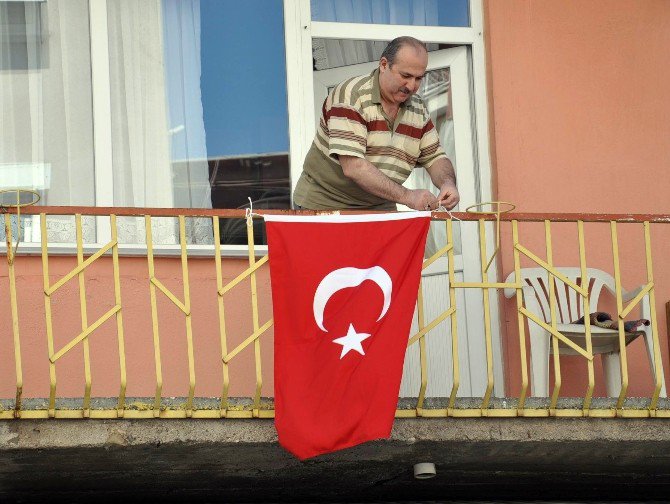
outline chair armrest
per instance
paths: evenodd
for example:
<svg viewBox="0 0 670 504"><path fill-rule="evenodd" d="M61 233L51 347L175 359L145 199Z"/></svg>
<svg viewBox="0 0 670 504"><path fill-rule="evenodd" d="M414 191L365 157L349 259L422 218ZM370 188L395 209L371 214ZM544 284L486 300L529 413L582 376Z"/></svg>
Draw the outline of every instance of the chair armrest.
<svg viewBox="0 0 670 504"><path fill-rule="evenodd" d="M641 300L639 305L640 307L639 313L641 318L650 319L650 303L649 296L647 293ZM627 292L622 286L622 300L625 304L630 301L636 297L647 285L641 285L634 289ZM604 284L604 288L614 296L616 297L616 291L606 284Z"/></svg>
<svg viewBox="0 0 670 504"><path fill-rule="evenodd" d="M507 288L505 289L504 290L504 294L506 298L510 298L514 296L516 292L516 289L511 288ZM505 283L510 283L514 281L515 277L515 273L513 270L507 277L505 280Z"/></svg>
<svg viewBox="0 0 670 504"><path fill-rule="evenodd" d="M516 289L512 288L505 288L504 290L504 294L506 298L512 298L516 293Z"/></svg>
<svg viewBox="0 0 670 504"><path fill-rule="evenodd" d="M639 316L644 319L651 320L650 298L648 292L640 301L639 306ZM636 297L647 285L641 285L635 289L628 291L623 290L622 295L622 301L625 303L630 301Z"/></svg>
<svg viewBox="0 0 670 504"><path fill-rule="evenodd" d="M636 296L647 286L645 285L641 285L635 289L628 291L622 288L622 300L625 302L632 300Z"/></svg>

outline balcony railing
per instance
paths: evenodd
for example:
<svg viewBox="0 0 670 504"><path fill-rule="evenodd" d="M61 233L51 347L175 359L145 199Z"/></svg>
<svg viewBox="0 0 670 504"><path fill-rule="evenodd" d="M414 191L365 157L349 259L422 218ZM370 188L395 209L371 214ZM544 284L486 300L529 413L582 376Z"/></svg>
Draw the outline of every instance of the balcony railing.
<svg viewBox="0 0 670 504"><path fill-rule="evenodd" d="M4 214L6 243L0 268L0 300L0 346L4 371L0 371L0 418L273 418L271 379L272 319L266 249L255 244L254 226L246 225L245 259L236 250L221 245L220 227L225 220L246 218L244 210L60 207L23 207L21 218L31 220L33 243L24 239L15 252L17 225L16 207ZM433 219L446 229L446 242L423 263L426 271L440 261L445 265L440 276L449 301L428 321L426 289L419 288L415 333L409 336L408 347L418 344L418 384L413 392L399 401L397 417L565 416L618 417L670 417L670 410L664 398L661 345L667 345L667 337L661 338L656 313L656 292L664 286L654 280L652 229L666 239L670 216L660 215L491 213L434 213ZM612 313L617 335L611 341L618 351L617 369L608 371L619 392L615 397L594 397L605 380L598 378L591 320L585 316L583 343L575 343L562 331L565 324L592 311L588 255L597 266L613 271ZM459 347L459 316L464 316L458 292L477 291L482 302L467 311L483 319L483 330L467 335L469 340L482 342L483 356L469 355L468 369L485 377L485 384L463 398L461 370L467 349ZM650 378L636 388L647 392L629 398L631 378L627 344L636 335L624 329L624 321L643 304L651 324L644 329L650 357ZM533 324L545 331L552 351L553 383L550 393L531 398L532 376L550 371L550 363L531 362L529 329ZM539 267L546 273L544 317L529 308L532 284L523 278L523 266ZM49 244L48 221L56 216L70 216L75 243ZM565 380L561 364L564 351L573 354L571 369L581 369L584 376L570 386L574 389L586 384L582 394L561 395ZM202 218L211 224L211 245L189 244L189 222ZM152 233L157 218L173 221L175 245L155 245ZM119 219L130 219L141 223L142 239L125 245L119 241ZM442 361L430 360L428 340L439 332L449 350ZM85 215L95 219L100 243L85 243L82 221ZM641 288L631 294L623 290L622 274L631 271L644 280ZM646 265L620 263L620 234L626 235L625 248ZM448 382L448 393L427 395L431 379ZM559 266L578 268L578 277L570 279ZM561 306L579 306L576 313L561 313ZM476 274L459 264L477 262ZM466 236L475 236L476 250L468 247ZM460 227L459 251L455 246L455 225ZM265 210L265 214L310 212ZM576 236L576 243L564 239L570 232ZM505 302L503 291L512 299Z"/></svg>

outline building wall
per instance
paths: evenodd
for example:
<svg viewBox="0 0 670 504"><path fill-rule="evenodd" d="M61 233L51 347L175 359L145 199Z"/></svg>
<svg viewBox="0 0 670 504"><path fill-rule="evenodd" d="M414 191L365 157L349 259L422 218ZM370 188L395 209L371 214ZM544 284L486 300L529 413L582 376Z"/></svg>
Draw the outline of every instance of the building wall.
<svg viewBox="0 0 670 504"><path fill-rule="evenodd" d="M665 0L602 0L582 1L490 0L486 3L490 112L498 200L514 202L520 212L666 213L670 183L665 173L670 163L670 100L667 93L670 70L667 59L670 48L670 4ZM652 226L658 323L666 370L668 345L664 305L670 298L670 269L664 261L670 244L670 230L667 225ZM623 285L629 288L646 282L642 226L619 225ZM613 273L609 225L587 226L587 264ZM505 302L508 393L517 394L519 357L516 315L511 302ZM643 343L638 340L629 347L631 383L628 395L646 395L652 390ZM554 226L554 264L578 266L576 225ZM582 395L587 383L583 358L563 359L564 395ZM520 234L527 247L545 258L543 229L540 224L523 227ZM504 275L514 269L509 245L501 258ZM603 394L602 377L597 370L596 379L601 381L595 392ZM509 244L509 233L503 237Z"/></svg>
<svg viewBox="0 0 670 504"><path fill-rule="evenodd" d="M147 258L122 257L120 261L120 278L128 397L153 397L156 389L156 370ZM201 258L188 261L192 317L192 329L197 397L220 397L223 386L222 348L214 258ZM49 366L41 258L18 256L15 263L17 283L24 398L49 398ZM162 397L186 397L189 391L189 374L185 315L163 294L156 290L160 352L163 381ZM89 336L93 397L115 397L119 394L120 376L119 352L116 323L113 316ZM76 277L52 295L51 308L55 351L59 350L82 332L78 281ZM227 349L231 351L253 333L250 282L245 280L223 296ZM114 306L114 280L111 258L101 258L85 271L85 281L88 325L92 324ZM0 308L0 354L6 357L0 369L0 398L14 398L16 378L7 271L4 265L0 271L0 289L3 299ZM83 345L79 343L56 362L57 397L82 397L85 391ZM230 367L230 396L253 396L256 387L254 349L252 344L232 359ZM180 300L184 300L180 258L156 258L156 277ZM273 396L273 340L271 327L261 338L263 367L263 396ZM266 264L257 271L260 325L272 317L269 270ZM49 267L51 286L76 266L76 257L51 257ZM223 258L222 278L224 286L249 266L245 259Z"/></svg>

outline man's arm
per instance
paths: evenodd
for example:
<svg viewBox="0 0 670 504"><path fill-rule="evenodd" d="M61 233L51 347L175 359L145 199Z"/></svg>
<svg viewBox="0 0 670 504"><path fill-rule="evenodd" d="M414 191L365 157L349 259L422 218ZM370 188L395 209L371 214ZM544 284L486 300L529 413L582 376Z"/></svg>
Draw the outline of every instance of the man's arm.
<svg viewBox="0 0 670 504"><path fill-rule="evenodd" d="M427 170L434 185L439 188L440 192L437 198L439 202L437 206L441 205L450 210L454 208L459 203L460 197L456 185L456 179L454 169L450 159L443 157L436 160Z"/></svg>
<svg viewBox="0 0 670 504"><path fill-rule="evenodd" d="M367 192L388 200L405 205L415 210L431 210L438 207L438 200L430 191L421 189L411 190L406 188L395 182L385 175L376 167L366 160L358 157L340 155L339 160L345 176L352 180Z"/></svg>

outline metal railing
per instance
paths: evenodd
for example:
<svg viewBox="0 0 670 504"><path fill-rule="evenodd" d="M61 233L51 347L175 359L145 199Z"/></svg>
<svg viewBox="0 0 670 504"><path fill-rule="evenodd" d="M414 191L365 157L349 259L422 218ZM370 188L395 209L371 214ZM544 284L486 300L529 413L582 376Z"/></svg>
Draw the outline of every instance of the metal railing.
<svg viewBox="0 0 670 504"><path fill-rule="evenodd" d="M58 207L30 207L21 209L23 215L39 217L41 242L38 249L22 244L22 251L41 254L44 310L19 310L18 298L23 288L20 279L22 265L13 249L12 225L16 208L5 213L7 286L0 286L1 299L9 299L11 320L0 320L0 331L11 331L15 372L15 397L3 399L0 418L273 418L273 402L262 397L263 365L261 336L270 332L274 319L260 319L257 273L267 267L268 255L256 253L253 226L247 225L248 252L245 269L225 283L221 270L227 260L220 244L220 219L245 219L244 210ZM447 243L424 262L424 270L446 255L449 306L432 320L426 320L424 290L420 287L417 308L418 331L409 338L408 346L419 344L421 383L416 395L397 410L397 417L565 416L618 417L670 417L670 411L659 398L664 377L655 372L653 393L643 403L626 401L629 379L624 320L646 295L650 301L655 370L661 368L652 259L651 226L670 223L669 215L477 213L435 213L434 220L445 222ZM550 319L546 321L528 310L524 301L521 262L523 257L572 289L581 297L583 315L589 313L589 298L584 223L609 224L616 291L616 312L621 360L621 392L615 403L594 405L595 376L590 323L585 316L585 348L569 340L557 329L556 292L549 288ZM155 381L154 397L131 401L127 397L128 374L127 338L147 338L145 334L130 334L124 323L124 308L135 301L122 291L121 272L125 258L117 233L119 217L144 217L146 245L142 249L148 268L147 288L150 304ZM218 339L221 353L220 396L197 396L196 359L194 349L193 316L186 224L191 218L211 218L213 244L208 252L212 273L216 278L217 323L198 337ZM473 363L486 369L486 386L481 398L459 398L460 372L457 293L459 289L476 289L482 292L481 316L484 320L484 337L485 361ZM493 341L500 328L492 327L492 312L498 309L498 299L490 297L503 289L514 289L519 351L519 393L514 397L494 397L494 388L507 385L495 383ZM165 368L162 358L165 348L160 336L158 298L165 297L180 313L169 322L183 324L188 364L188 395L177 401L163 396ZM112 399L92 396L91 336L109 319L115 319L118 350L118 395ZM617 230L620 223L643 226L647 285L624 307ZM554 389L547 400L529 401L529 367L526 324L533 322L549 332L553 351ZM451 391L437 407L428 404L426 393L429 378L426 339L439 325L449 319L452 366ZM157 254L152 235L152 216L177 218L182 293L169 289L156 273ZM50 261L47 220L52 215L73 215L77 239L68 252L77 259L76 266L55 281L49 271ZM78 282L81 329L65 345L55 347L53 295L76 277ZM87 303L86 280L87 270L102 257L111 257L115 304L91 323ZM581 279L581 286L562 275L553 262L552 223L576 223ZM455 273L454 219L477 226L480 275L472 281L458 281ZM224 295L248 280L250 293L252 331L231 349ZM577 403L563 401L559 343L567 344L587 361L588 387ZM64 355L81 346L84 368L84 393L80 405L64 405L59 395L57 368ZM248 346L254 349L255 382L253 395L244 399L230 397L230 364ZM48 355L22 352L22 321L30 317L44 317ZM24 363L30 361L49 368L49 398L24 398ZM82 232L82 215L109 220L110 239L85 258ZM523 245L519 236L519 223L544 222L546 260ZM495 255L511 252L515 276L514 282L501 282ZM501 241L501 226L511 226L511 251L505 251ZM315 212L265 211L259 213L309 213ZM486 252L494 242L494 254Z"/></svg>

